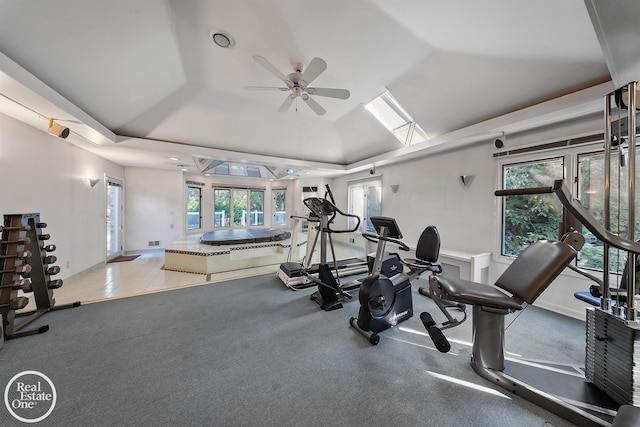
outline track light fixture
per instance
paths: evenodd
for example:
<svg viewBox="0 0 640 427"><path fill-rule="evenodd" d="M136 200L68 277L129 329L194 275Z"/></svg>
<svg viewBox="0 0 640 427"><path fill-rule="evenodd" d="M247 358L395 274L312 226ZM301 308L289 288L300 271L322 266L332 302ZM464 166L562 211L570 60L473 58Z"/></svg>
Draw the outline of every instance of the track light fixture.
<svg viewBox="0 0 640 427"><path fill-rule="evenodd" d="M57 123L54 123L54 119L53 118L49 118L49 125L48 132L53 135L63 139L66 139L69 135L70 131L68 127L65 127Z"/></svg>

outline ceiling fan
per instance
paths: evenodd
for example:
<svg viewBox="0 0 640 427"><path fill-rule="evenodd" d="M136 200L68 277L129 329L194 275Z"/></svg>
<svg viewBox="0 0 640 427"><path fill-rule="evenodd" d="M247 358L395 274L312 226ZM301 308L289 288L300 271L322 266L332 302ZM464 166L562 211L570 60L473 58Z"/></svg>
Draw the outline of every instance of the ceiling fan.
<svg viewBox="0 0 640 427"><path fill-rule="evenodd" d="M291 92L277 111L286 112L297 97L301 98L317 115L324 115L327 111L310 96L314 95L342 99L348 99L351 93L345 89L326 88L310 87L311 82L317 78L320 74L326 70L327 66L326 62L322 58L314 57L303 73L302 64L298 63L293 64L293 72L286 76L282 73L266 59L256 54L253 59L262 66L278 78L283 81L286 87L271 87L245 86L245 89L252 90L272 90L289 91Z"/></svg>

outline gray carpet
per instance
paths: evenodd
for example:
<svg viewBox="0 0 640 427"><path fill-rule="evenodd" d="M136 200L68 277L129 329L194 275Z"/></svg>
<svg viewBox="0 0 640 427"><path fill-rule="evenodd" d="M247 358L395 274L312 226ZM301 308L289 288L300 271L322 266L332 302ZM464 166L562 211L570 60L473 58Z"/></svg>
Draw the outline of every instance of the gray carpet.
<svg viewBox="0 0 640 427"><path fill-rule="evenodd" d="M53 413L37 425L48 426L375 426L565 426L571 424L516 396L501 397L446 381L430 373L441 374L502 391L475 374L469 366L469 346L453 342L450 354L437 353L424 331L417 314L426 310L438 317L432 301L417 294L417 286L426 284L425 280L413 285L415 316L393 329L382 332L380 344L374 347L349 327L347 319L358 314L357 296L340 310L325 313L308 298L313 289L296 292L288 291L274 275L270 275L86 305L77 308L49 313L38 321L51 325L48 333L7 341L0 353L0 383L2 390L13 376L24 370L36 370L48 376L56 386L58 397ZM584 357L584 323L530 307L509 327L506 338L508 350L532 357L581 364ZM451 339L471 342L471 318L462 326L446 332ZM13 419L4 406L0 404L0 426L24 425Z"/></svg>

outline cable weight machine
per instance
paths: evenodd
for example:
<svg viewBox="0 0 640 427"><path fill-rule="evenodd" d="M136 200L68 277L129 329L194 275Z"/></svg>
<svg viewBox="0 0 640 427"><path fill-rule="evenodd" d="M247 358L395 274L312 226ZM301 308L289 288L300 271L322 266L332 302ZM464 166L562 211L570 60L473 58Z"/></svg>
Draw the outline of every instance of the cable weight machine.
<svg viewBox="0 0 640 427"><path fill-rule="evenodd" d="M496 196L555 193L565 210L565 224L573 224L565 230L561 241L543 240L532 243L513 262L496 281L494 286L437 276L430 276L429 291L434 299L440 298L473 305L473 341L471 367L482 377L580 426L640 425L640 337L640 319L633 303L636 292L636 269L640 247L635 231L636 98L637 84L633 82L605 97L604 184L604 219L599 220L573 196L563 180L557 180L549 187L501 190L495 192ZM560 363L537 361L539 367L532 367L504 357L505 315L524 308L525 304L533 304L536 299L566 267L583 274L579 268L570 264L584 243L583 225L603 244L603 279L595 281L602 285L602 294L598 307L587 308L584 376L576 374L575 366L561 369ZM621 159L627 160L622 146L628 144L628 232L614 232L611 219L611 198L612 152L617 149ZM626 296L612 303L610 283L609 249L627 252L627 273L623 285ZM462 321L455 319L439 306L448 320L443 323L427 322L426 326L442 330L459 325ZM618 113L617 121L611 121L614 110ZM616 413L629 423L619 422ZM618 197L618 213L622 206ZM624 175L619 168L619 178Z"/></svg>

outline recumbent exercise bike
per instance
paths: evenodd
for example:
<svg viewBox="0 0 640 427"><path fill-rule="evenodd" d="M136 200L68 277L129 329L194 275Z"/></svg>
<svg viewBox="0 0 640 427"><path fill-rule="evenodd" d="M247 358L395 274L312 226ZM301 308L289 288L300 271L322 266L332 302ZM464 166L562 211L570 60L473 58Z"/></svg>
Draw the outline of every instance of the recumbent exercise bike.
<svg viewBox="0 0 640 427"><path fill-rule="evenodd" d="M437 263L440 247L440 238L436 227L431 225L425 228L420 237L416 249L416 259L402 259L397 253L385 254L386 242L396 244L401 250L407 251L411 250L401 241L403 237L395 220L389 217L375 216L370 219L376 231L376 235L366 233L362 234L365 239L377 244L377 248L369 276L364 279L359 291L359 300L361 305L357 319L353 317L349 320L350 325L369 340L372 345L377 345L380 339L378 333L412 317L413 311L410 281L425 272L430 271L434 274L443 272L441 266ZM409 270L408 275L404 273L402 266L407 266Z"/></svg>

